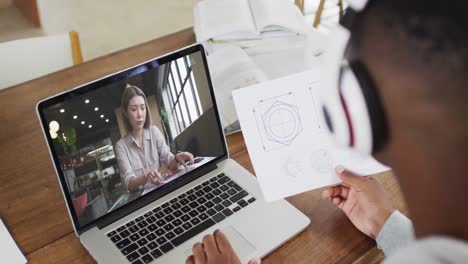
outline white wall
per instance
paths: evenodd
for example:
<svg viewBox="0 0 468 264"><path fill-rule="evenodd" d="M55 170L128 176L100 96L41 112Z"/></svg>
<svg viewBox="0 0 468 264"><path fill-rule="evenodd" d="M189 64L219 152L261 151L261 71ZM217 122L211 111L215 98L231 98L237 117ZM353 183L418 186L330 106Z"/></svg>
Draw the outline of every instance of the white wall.
<svg viewBox="0 0 468 264"><path fill-rule="evenodd" d="M126 1L104 0L37 0L43 29L46 35L66 32L73 29L79 32L84 59L87 60L148 41L183 29L193 25L193 7L195 0L138 0ZM88 43L92 43L91 47Z"/></svg>

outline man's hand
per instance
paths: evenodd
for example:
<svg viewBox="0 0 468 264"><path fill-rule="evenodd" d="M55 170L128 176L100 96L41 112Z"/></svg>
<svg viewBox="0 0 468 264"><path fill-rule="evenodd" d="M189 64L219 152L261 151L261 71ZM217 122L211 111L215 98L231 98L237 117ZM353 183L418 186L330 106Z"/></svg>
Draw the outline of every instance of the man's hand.
<svg viewBox="0 0 468 264"><path fill-rule="evenodd" d="M342 181L341 185L331 187L323 191L322 197L330 201L341 209L355 226L355 227L368 236L375 239L383 226L394 210L391 201L386 192L374 178L365 176L365 177L355 175L350 172L345 170L341 165L336 168L337 174Z"/></svg>
<svg viewBox="0 0 468 264"><path fill-rule="evenodd" d="M216 264L220 263L225 264L240 264L240 260L234 251L232 247L224 234L220 231L216 230L213 235L207 235L203 237L202 243L196 243L192 249L193 255L189 256L186 261L186 264ZM249 260L249 264L260 264L260 259L255 259L250 261Z"/></svg>

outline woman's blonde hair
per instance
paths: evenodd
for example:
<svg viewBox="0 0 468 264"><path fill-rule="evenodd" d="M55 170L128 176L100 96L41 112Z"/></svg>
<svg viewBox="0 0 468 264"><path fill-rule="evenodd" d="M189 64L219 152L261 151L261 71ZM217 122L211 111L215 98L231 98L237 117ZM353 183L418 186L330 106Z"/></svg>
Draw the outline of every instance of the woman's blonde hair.
<svg viewBox="0 0 468 264"><path fill-rule="evenodd" d="M149 128L151 125L151 117L148 104L147 99L144 93L139 87L128 84L127 84L123 92L121 105L123 113L123 119L125 128L127 132L128 132L132 131L132 127L128 119L127 112L128 105L130 100L135 96L142 96L145 102L146 112L146 116L144 126L144 128Z"/></svg>

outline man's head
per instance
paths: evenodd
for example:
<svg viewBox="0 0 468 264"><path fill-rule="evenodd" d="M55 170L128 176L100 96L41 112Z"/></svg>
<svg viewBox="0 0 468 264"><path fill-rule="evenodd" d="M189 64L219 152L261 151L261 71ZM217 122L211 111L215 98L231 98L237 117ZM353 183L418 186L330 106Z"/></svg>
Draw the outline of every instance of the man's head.
<svg viewBox="0 0 468 264"><path fill-rule="evenodd" d="M468 65L468 25L465 13L468 8L468 1L459 0L445 1L410 0L372 0L363 12L357 15L352 26L352 49L365 65L374 80L385 113L389 130L389 141L382 151L376 154L376 158L391 166L397 176L415 227L416 236L440 234L468 239L466 193L468 164L465 153L468 146L468 77L466 73Z"/></svg>
<svg viewBox="0 0 468 264"><path fill-rule="evenodd" d="M468 24L465 20L465 12L468 8L468 1L455 0L448 2L444 1L404 0L371 0L365 10L357 15L352 26L352 51L364 62L375 82L388 120L390 140L387 146L377 157L393 166L395 156L405 156L405 149L430 143L433 149L441 151L449 146L455 146L456 141L462 140L465 145L468 131L468 78L465 74L468 64Z"/></svg>

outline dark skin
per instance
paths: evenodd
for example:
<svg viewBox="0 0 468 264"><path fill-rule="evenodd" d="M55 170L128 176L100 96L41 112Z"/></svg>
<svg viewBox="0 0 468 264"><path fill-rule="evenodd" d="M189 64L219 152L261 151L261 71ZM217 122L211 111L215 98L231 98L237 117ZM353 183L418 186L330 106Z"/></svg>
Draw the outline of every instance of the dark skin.
<svg viewBox="0 0 468 264"><path fill-rule="evenodd" d="M408 59L413 55L401 43L396 35L396 39L389 39L389 35L384 35L375 27L370 27L368 36L363 43L361 56L375 80L390 126L391 139L385 149L375 156L378 160L391 166L398 179L408 206L417 237L423 237L433 235L444 235L468 241L468 204L464 202L466 198L466 186L468 186L468 178L464 175L468 168L465 153L468 141L466 125L457 121L449 106L443 103L437 103L426 90L441 87L445 87L453 81L448 78L431 74L430 69L424 69L423 62Z"/></svg>
<svg viewBox="0 0 468 264"><path fill-rule="evenodd" d="M446 236L457 239L468 241L468 203L466 203L466 189L468 178L465 174L468 168L465 152L468 147L468 125L464 117L468 111L468 107L451 97L463 95L453 95L454 91L441 91L449 85L460 85L453 80L454 72L441 72L447 64L442 61L434 63L414 56L415 50L408 49L404 34L383 30L383 25L369 21L357 55L367 67L376 84L381 101L386 114L390 137L384 149L374 155L376 159L392 168L399 182L409 210L417 239L429 236ZM340 208L357 228L365 234L375 239L383 225L394 210L386 193L372 177L359 177L339 166L336 171L343 184L329 188L322 193L322 197ZM206 251L194 250L194 256L205 256L209 259L210 254ZM192 256L186 263L211 263L205 259L197 261ZM225 254L231 256L232 252L228 250ZM238 263L234 261L226 263Z"/></svg>

